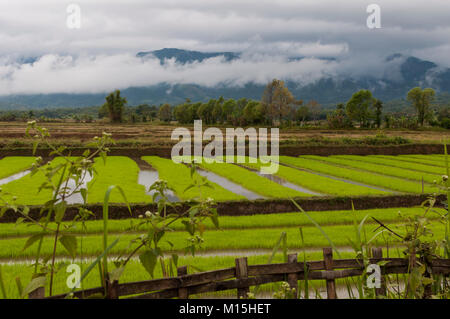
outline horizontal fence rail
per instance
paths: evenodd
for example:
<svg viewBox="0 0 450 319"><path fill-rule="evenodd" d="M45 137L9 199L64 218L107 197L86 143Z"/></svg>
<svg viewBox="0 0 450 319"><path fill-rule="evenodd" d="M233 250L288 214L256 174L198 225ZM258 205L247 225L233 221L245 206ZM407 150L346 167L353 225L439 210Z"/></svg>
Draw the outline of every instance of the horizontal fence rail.
<svg viewBox="0 0 450 319"><path fill-rule="evenodd" d="M138 282L120 283L116 282L108 283L106 288L101 287L77 291L72 294L74 298L87 298L95 295L112 299L124 298L129 299L161 299L174 298L187 299L191 295L237 289L237 298L246 298L250 287L269 283L286 282L294 289L297 296L298 280L326 280L327 299L337 299L335 279L359 276L367 272L362 259L333 259L332 248L323 248L324 259L320 261L298 262L296 254L288 255L288 263L248 265L246 257L235 259L235 267L192 274L187 274L187 266L179 267L177 277L165 278ZM378 295L385 295L384 275L395 274L407 274L415 265L410 266L408 258L382 258L382 248L372 248L372 258L368 259L370 264L376 264L382 261L381 269L382 277L382 285L374 291ZM450 259L439 259L435 258L428 265L434 275L440 274L446 276L450 276ZM30 293L29 298L45 298L45 289L41 287ZM54 295L47 299L60 299L68 297L68 294Z"/></svg>

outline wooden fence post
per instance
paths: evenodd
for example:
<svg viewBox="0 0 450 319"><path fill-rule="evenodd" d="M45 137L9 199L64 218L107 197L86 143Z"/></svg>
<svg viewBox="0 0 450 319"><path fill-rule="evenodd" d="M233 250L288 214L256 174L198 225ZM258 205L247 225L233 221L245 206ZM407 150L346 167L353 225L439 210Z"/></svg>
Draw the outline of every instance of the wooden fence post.
<svg viewBox="0 0 450 319"><path fill-rule="evenodd" d="M380 279L381 283L380 288L375 288L375 292L376 296L386 296L386 289L384 273L384 267L380 267L381 273L381 277ZM380 261L382 258L382 248L377 247L372 249L372 254L375 261L376 262Z"/></svg>
<svg viewBox="0 0 450 319"><path fill-rule="evenodd" d="M294 294L294 298L297 299L298 295L298 273L289 273L287 277L287 281L291 289L295 289ZM288 263L297 263L297 254L291 254L289 255L288 256Z"/></svg>
<svg viewBox="0 0 450 319"><path fill-rule="evenodd" d="M186 288L179 288L178 291L178 298L181 299L187 299L189 298L188 293L188 289ZM187 266L177 267L177 275L179 276L183 276L187 275Z"/></svg>
<svg viewBox="0 0 450 319"><path fill-rule="evenodd" d="M236 271L236 279L247 279L248 277L248 262L247 257L245 257L241 258L235 259ZM242 299L240 298L246 299L248 296L249 291L249 287L243 287L237 289L237 295L238 299Z"/></svg>
<svg viewBox="0 0 450 319"><path fill-rule="evenodd" d="M33 291L29 293L28 298L31 299L44 299L45 297L45 287L39 287Z"/></svg>
<svg viewBox="0 0 450 319"><path fill-rule="evenodd" d="M324 264L326 272L327 271L332 271L333 269L333 259L332 248L323 248ZM333 279L327 279L326 282L327 294L327 298L330 299L337 299L336 290L335 280Z"/></svg>

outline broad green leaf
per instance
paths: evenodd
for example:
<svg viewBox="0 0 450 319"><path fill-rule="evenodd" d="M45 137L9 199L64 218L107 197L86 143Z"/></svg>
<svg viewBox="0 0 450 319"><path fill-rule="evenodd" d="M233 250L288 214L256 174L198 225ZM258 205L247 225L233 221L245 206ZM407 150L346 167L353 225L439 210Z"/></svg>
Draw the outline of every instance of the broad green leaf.
<svg viewBox="0 0 450 319"><path fill-rule="evenodd" d="M154 273L154 269L156 265L157 261L157 257L153 251L149 250L147 250L139 256L140 261L143 266L153 279Z"/></svg>
<svg viewBox="0 0 450 319"><path fill-rule="evenodd" d="M55 222L58 224L62 222L63 218L67 208L67 203L66 201L62 201L54 205L55 217Z"/></svg>
<svg viewBox="0 0 450 319"><path fill-rule="evenodd" d="M74 259L77 253L77 240L75 236L69 235L63 235L63 236L59 238L59 240L64 247Z"/></svg>
<svg viewBox="0 0 450 319"><path fill-rule="evenodd" d="M24 246L23 251L24 251L33 244L37 241L41 239L45 236L46 233L41 233L34 235L30 237L29 237Z"/></svg>

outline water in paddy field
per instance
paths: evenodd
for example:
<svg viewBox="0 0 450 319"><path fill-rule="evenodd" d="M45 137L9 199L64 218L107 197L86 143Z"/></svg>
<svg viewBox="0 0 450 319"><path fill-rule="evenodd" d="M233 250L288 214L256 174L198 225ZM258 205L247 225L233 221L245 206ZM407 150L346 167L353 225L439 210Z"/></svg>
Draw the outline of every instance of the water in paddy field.
<svg viewBox="0 0 450 319"><path fill-rule="evenodd" d="M241 195L245 197L250 200L260 199L264 198L263 196L250 191L243 187L237 184L232 182L225 178L206 170L197 169L197 173L202 176L206 177L209 181L213 182L230 191L236 194Z"/></svg>
<svg viewBox="0 0 450 319"><path fill-rule="evenodd" d="M255 171L258 175L266 178L283 186L289 188L293 189L300 192L316 196L325 196L324 194L318 193L302 187L298 185L289 182L279 177L272 174L263 174L259 171Z"/></svg>
<svg viewBox="0 0 450 319"><path fill-rule="evenodd" d="M77 192L77 193L72 194L65 199L68 205L69 204L81 204L83 203L83 199L81 193ZM82 188L87 188L87 184L91 181L93 177L88 173L87 173L82 181L82 183L78 190ZM70 193L74 191L76 186L74 180L71 179L68 181L66 193L70 194Z"/></svg>
<svg viewBox="0 0 450 319"><path fill-rule="evenodd" d="M2 179L0 179L0 185L2 185L6 184L15 180L17 180L27 175L31 172L30 170L26 170L7 177Z"/></svg>
<svg viewBox="0 0 450 319"><path fill-rule="evenodd" d="M139 171L138 180L138 184L142 185L146 188L146 193L152 196L156 192L154 191L148 191L152 184L154 184L159 178L159 176L158 171L154 170L146 169L142 169ZM169 190L166 194L170 202L175 202L179 201L179 199L173 192ZM158 197L155 199L158 200Z"/></svg>

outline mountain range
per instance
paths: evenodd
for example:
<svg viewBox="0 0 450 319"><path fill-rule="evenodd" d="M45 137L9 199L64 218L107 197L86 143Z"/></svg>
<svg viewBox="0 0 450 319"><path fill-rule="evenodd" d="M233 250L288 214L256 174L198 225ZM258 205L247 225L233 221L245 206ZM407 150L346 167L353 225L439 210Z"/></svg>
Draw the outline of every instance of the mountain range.
<svg viewBox="0 0 450 319"><path fill-rule="evenodd" d="M410 89L417 86L434 88L440 94L447 97L450 90L450 69L440 67L431 61L427 61L411 56L403 56L399 53L386 57L386 63L401 58L401 62L399 70L400 77L392 78L387 77L381 78L362 76L357 78L349 76L331 77L324 77L310 84L302 85L293 81L285 81L288 87L297 99L308 100L316 100L326 108L348 100L354 92L360 89L370 89L376 97L386 102L404 99ZM210 99L219 97L239 99L243 97L260 100L265 85L249 82L241 86L220 85L213 87L208 87L196 84L176 84L160 83L156 85L141 87L132 87L121 90L122 95L126 97L130 105L148 104L157 105L164 103L179 104L188 98L192 101L206 101ZM79 107L103 104L106 93L66 94L55 94L5 95L0 97L0 109L29 109L61 107ZM175 49L164 49L156 51L140 52L135 56L143 59L152 58L158 58L162 66L170 60L180 64L184 64L197 62L201 63L210 58L223 57L225 62L233 61L241 58L241 54L233 52L204 52ZM32 63L39 58L28 58L20 60L20 63ZM289 59L299 60L304 57L290 57ZM331 57L322 59L335 60Z"/></svg>

